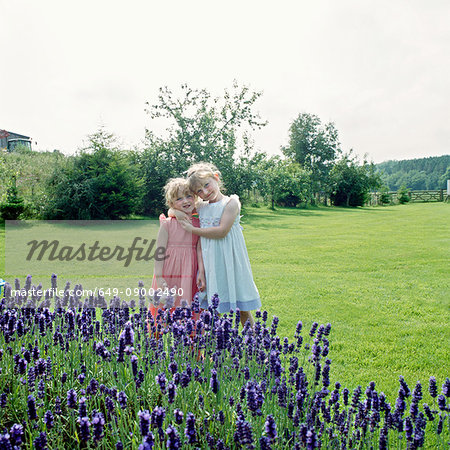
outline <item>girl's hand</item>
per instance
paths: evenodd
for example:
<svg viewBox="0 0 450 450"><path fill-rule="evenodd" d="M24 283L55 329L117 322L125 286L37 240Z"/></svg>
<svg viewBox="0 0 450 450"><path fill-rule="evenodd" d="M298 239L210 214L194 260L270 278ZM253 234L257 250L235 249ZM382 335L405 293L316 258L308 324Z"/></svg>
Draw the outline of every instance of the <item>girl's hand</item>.
<svg viewBox="0 0 450 450"><path fill-rule="evenodd" d="M206 280L204 272L198 272L197 277L197 286L200 292L203 292L206 288Z"/></svg>
<svg viewBox="0 0 450 450"><path fill-rule="evenodd" d="M169 217L174 217L179 221L184 219L188 220L188 215L182 211L180 211L176 209L170 208L168 212Z"/></svg>
<svg viewBox="0 0 450 450"><path fill-rule="evenodd" d="M192 232L193 228L194 228L191 222L187 219L181 219L183 220L178 220L181 226L185 231Z"/></svg>
<svg viewBox="0 0 450 450"><path fill-rule="evenodd" d="M163 290L163 291L167 289L168 287L168 285L166 281L163 277L157 277L156 280L157 287Z"/></svg>

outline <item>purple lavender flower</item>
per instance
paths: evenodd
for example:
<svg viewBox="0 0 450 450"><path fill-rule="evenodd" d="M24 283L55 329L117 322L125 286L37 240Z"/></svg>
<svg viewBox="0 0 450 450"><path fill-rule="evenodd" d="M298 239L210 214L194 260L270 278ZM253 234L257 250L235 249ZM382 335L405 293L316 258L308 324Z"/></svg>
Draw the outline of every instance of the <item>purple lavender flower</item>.
<svg viewBox="0 0 450 450"><path fill-rule="evenodd" d="M153 410L151 414L151 422L152 426L156 426L158 428L162 428L163 423L165 418L165 409L161 407L157 406L153 409Z"/></svg>
<svg viewBox="0 0 450 450"><path fill-rule="evenodd" d="M51 287L54 292L57 288L57 275L54 273L52 273L51 278Z"/></svg>
<svg viewBox="0 0 450 450"><path fill-rule="evenodd" d="M156 376L155 379L158 384L159 384L162 394L165 394L166 392L166 386L167 380L164 372L162 372L162 373Z"/></svg>
<svg viewBox="0 0 450 450"><path fill-rule="evenodd" d="M175 427L171 425L168 425L170 426L166 429L166 433L168 437L167 442L167 449L170 450L177 450L182 448L181 443L181 441L178 433Z"/></svg>
<svg viewBox="0 0 450 450"><path fill-rule="evenodd" d="M444 396L445 395L439 395L438 400L438 406L441 411L446 411L446 400Z"/></svg>
<svg viewBox="0 0 450 450"><path fill-rule="evenodd" d="M273 318L271 326L271 333L270 331L271 336L275 336L276 334L277 326L278 328L279 318L277 316L273 316Z"/></svg>
<svg viewBox="0 0 450 450"><path fill-rule="evenodd" d="M195 444L197 441L197 432L195 426L196 419L195 418L194 414L190 413L189 412L186 419L185 436L188 444Z"/></svg>
<svg viewBox="0 0 450 450"><path fill-rule="evenodd" d="M103 414L100 412L94 412L93 415L92 421L93 433L93 437L94 441L98 442L99 441L103 438L104 428L105 422Z"/></svg>
<svg viewBox="0 0 450 450"><path fill-rule="evenodd" d="M97 380L94 378L92 378L89 383L87 391L89 395L95 395L97 392L99 388L99 384Z"/></svg>
<svg viewBox="0 0 450 450"><path fill-rule="evenodd" d="M220 301L218 294L217 293L213 295L211 299L211 305L214 311L215 310L218 308Z"/></svg>
<svg viewBox="0 0 450 450"><path fill-rule="evenodd" d="M359 386L354 390L352 398L352 407L355 409L357 409L361 394L361 386Z"/></svg>
<svg viewBox="0 0 450 450"><path fill-rule="evenodd" d="M176 361L171 361L168 366L169 370L172 374L172 375L176 373L178 370L178 365Z"/></svg>
<svg viewBox="0 0 450 450"><path fill-rule="evenodd" d="M237 444L243 446L253 446L253 438L251 425L241 417L238 417L236 424L236 431L234 435L234 439Z"/></svg>
<svg viewBox="0 0 450 450"><path fill-rule="evenodd" d="M132 355L130 359L132 368L133 376L135 377L137 376L138 366L138 358L136 355Z"/></svg>
<svg viewBox="0 0 450 450"><path fill-rule="evenodd" d="M34 448L37 450L45 450L48 448L47 445L47 436L45 432L41 432L38 437L35 438L33 442Z"/></svg>
<svg viewBox="0 0 450 450"><path fill-rule="evenodd" d="M217 394L219 390L220 384L220 383L217 377L217 371L214 369L211 370L210 387L214 394Z"/></svg>
<svg viewBox="0 0 450 450"><path fill-rule="evenodd" d="M46 425L47 429L49 430L53 427L54 423L54 418L52 413L49 409L44 415L43 420Z"/></svg>
<svg viewBox="0 0 450 450"><path fill-rule="evenodd" d="M55 405L54 412L56 415L60 415L62 413L61 408L61 400L58 395L55 400Z"/></svg>
<svg viewBox="0 0 450 450"><path fill-rule="evenodd" d="M435 377L431 376L429 380L429 392L432 398L436 398L438 394L437 393L437 383Z"/></svg>
<svg viewBox="0 0 450 450"><path fill-rule="evenodd" d="M155 439L153 433L150 431L144 438L142 443L138 448L138 450L152 450L155 444Z"/></svg>
<svg viewBox="0 0 450 450"><path fill-rule="evenodd" d="M442 387L442 393L446 398L450 397L450 378L446 378L446 379Z"/></svg>
<svg viewBox="0 0 450 450"><path fill-rule="evenodd" d="M270 364L270 369L272 373L273 373L275 377L280 377L283 369L282 368L281 362L279 356L279 352L273 349L270 353L270 358L269 356Z"/></svg>
<svg viewBox="0 0 450 450"><path fill-rule="evenodd" d="M406 382L405 381L403 376L400 376L399 378L400 384L404 391L405 395L406 398L410 396L411 394L411 392Z"/></svg>
<svg viewBox="0 0 450 450"><path fill-rule="evenodd" d="M150 422L151 416L148 410L143 410L145 411L139 411L138 415L139 417L140 424L140 428L142 436L147 436L150 430Z"/></svg>
<svg viewBox="0 0 450 450"><path fill-rule="evenodd" d="M424 403L423 406L423 410L424 408L425 414L426 414L429 421L433 421L435 417L434 416L428 404Z"/></svg>
<svg viewBox="0 0 450 450"><path fill-rule="evenodd" d="M90 436L90 426L91 424L88 418L89 417L79 417L77 420L79 424L80 428L80 434L79 432L81 442L86 442L89 440Z"/></svg>
<svg viewBox="0 0 450 450"><path fill-rule="evenodd" d="M443 417L441 413L440 416L440 417L436 431L436 432L438 436L442 433L443 427Z"/></svg>
<svg viewBox="0 0 450 450"><path fill-rule="evenodd" d="M413 440L413 425L411 420L408 416L405 420L405 429L406 437L407 441L412 442Z"/></svg>
<svg viewBox="0 0 450 450"><path fill-rule="evenodd" d="M118 354L117 361L118 362L122 362L124 361L124 357L126 345L125 344L125 336L121 334L119 338Z"/></svg>
<svg viewBox="0 0 450 450"><path fill-rule="evenodd" d="M20 424L14 424L11 428L9 433L10 435L11 444L14 445L19 448L21 446L24 433L23 426Z"/></svg>
<svg viewBox="0 0 450 450"><path fill-rule="evenodd" d="M87 416L87 414L86 397L81 397L79 400L79 418L82 418Z"/></svg>
<svg viewBox="0 0 450 450"><path fill-rule="evenodd" d="M268 415L266 419L264 427L265 431L265 435L269 438L272 443L277 437L276 423L272 415Z"/></svg>
<svg viewBox="0 0 450 450"><path fill-rule="evenodd" d="M0 396L0 406L2 409L6 408L7 402L7 395L6 393L2 393Z"/></svg>
<svg viewBox="0 0 450 450"><path fill-rule="evenodd" d="M24 358L20 358L18 365L18 370L20 374L24 374L26 372L27 366L27 360Z"/></svg>
<svg viewBox="0 0 450 450"><path fill-rule="evenodd" d="M423 446L424 444L425 433L426 421L424 417L422 411L415 420L414 441L415 448L419 448Z"/></svg>
<svg viewBox="0 0 450 450"><path fill-rule="evenodd" d="M317 441L317 436L314 430L315 429L308 429L307 433L306 434L306 440L307 448L309 449L313 449L316 447L317 447L318 442Z"/></svg>
<svg viewBox="0 0 450 450"><path fill-rule="evenodd" d="M119 405L120 405L121 409L126 409L127 407L127 396L124 391L120 391L118 394L118 397L117 397Z"/></svg>
<svg viewBox="0 0 450 450"><path fill-rule="evenodd" d="M184 416L182 411L177 408L177 409L174 410L174 415L175 421L179 426L183 421Z"/></svg>
<svg viewBox="0 0 450 450"><path fill-rule="evenodd" d="M32 395L29 395L28 398L27 402L28 408L28 416L30 420L35 420L37 419L37 415L35 399Z"/></svg>
<svg viewBox="0 0 450 450"><path fill-rule="evenodd" d="M252 411L253 415L261 415L261 408L264 401L264 395L261 388L255 381L251 380L252 381L248 381L243 391L243 395L242 400L246 392L247 396L247 406L250 411Z"/></svg>
<svg viewBox="0 0 450 450"><path fill-rule="evenodd" d="M34 367L30 367L28 371L28 375L27 375L29 391L32 392L35 390L35 371Z"/></svg>
<svg viewBox="0 0 450 450"><path fill-rule="evenodd" d="M125 346L132 346L134 342L134 329L133 331L132 325L130 321L128 321L125 325L124 329L121 333L120 337L123 336L124 340Z"/></svg>
<svg viewBox="0 0 450 450"><path fill-rule="evenodd" d="M388 431L386 427L384 426L383 426L380 431L379 442L379 450L387 450L388 438Z"/></svg>
<svg viewBox="0 0 450 450"><path fill-rule="evenodd" d="M173 403L175 399L176 393L176 387L174 383L173 382L169 382L168 385L168 400L169 404Z"/></svg>
<svg viewBox="0 0 450 450"><path fill-rule="evenodd" d="M70 408L75 409L77 406L77 395L74 389L70 389L67 394L67 406Z"/></svg>
<svg viewBox="0 0 450 450"><path fill-rule="evenodd" d="M45 395L45 385L43 380L41 379L38 385L38 398L43 399Z"/></svg>
<svg viewBox="0 0 450 450"><path fill-rule="evenodd" d="M272 450L272 447L270 443L270 439L269 438L265 436L261 436L259 440L260 446L260 450Z"/></svg>
<svg viewBox="0 0 450 450"><path fill-rule="evenodd" d="M323 385L326 389L330 384L329 374L330 372L330 366L327 364L326 364L323 369L322 373L323 381Z"/></svg>
<svg viewBox="0 0 450 450"><path fill-rule="evenodd" d="M318 323L317 322L313 322L312 326L309 333L310 337L313 337L317 329L318 325Z"/></svg>
<svg viewBox="0 0 450 450"><path fill-rule="evenodd" d="M268 314L268 313L265 309L262 313L262 319L265 324L267 322Z"/></svg>
<svg viewBox="0 0 450 450"><path fill-rule="evenodd" d="M115 445L116 450L124 450L124 446L122 442L120 441L119 441L116 443L116 447Z"/></svg>
<svg viewBox="0 0 450 450"><path fill-rule="evenodd" d="M418 410L418 404L414 402L411 402L410 409L410 418L414 420L416 418L419 411Z"/></svg>
<svg viewBox="0 0 450 450"><path fill-rule="evenodd" d="M420 382L417 382L417 383L413 391L412 398L412 402L416 403L417 404L420 402L423 397L422 391L422 387Z"/></svg>

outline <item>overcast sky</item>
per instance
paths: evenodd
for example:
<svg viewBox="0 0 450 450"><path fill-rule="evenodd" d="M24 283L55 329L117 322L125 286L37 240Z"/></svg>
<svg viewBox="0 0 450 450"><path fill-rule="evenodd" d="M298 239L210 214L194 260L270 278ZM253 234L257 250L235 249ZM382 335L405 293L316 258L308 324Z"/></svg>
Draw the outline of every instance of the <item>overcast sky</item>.
<svg viewBox="0 0 450 450"><path fill-rule="evenodd" d="M220 95L235 80L263 93L255 108L269 123L263 130L252 134L258 149L274 154L287 142L289 124L301 112L317 114L323 122L333 121L339 131L342 147L361 156L367 153L374 162L450 154L450 2L446 0L389 0L367 1L357 0L229 1L76 0L0 0L0 49L1 63L0 128L31 136L38 150L59 149L65 153L74 153L89 133L94 132L102 125L119 136L124 144L130 147L141 142L146 127L158 130L144 111L146 102L155 103L160 85L176 89L183 83Z"/></svg>

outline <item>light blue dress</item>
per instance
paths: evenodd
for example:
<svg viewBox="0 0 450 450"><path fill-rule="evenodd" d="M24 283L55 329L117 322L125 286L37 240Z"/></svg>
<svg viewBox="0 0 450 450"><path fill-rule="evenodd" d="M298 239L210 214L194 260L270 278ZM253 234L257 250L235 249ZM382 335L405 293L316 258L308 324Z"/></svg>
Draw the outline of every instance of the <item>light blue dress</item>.
<svg viewBox="0 0 450 450"><path fill-rule="evenodd" d="M243 311L251 311L261 307L260 297L253 279L251 268L240 222L240 215L238 214L227 236L221 239L213 239L201 237L202 252L205 269L207 298L210 305L212 296L217 293L220 299L218 311L224 313L237 308ZM197 206L201 229L219 225L226 204L230 201L231 197L224 196L223 200L213 203L204 202ZM239 197L232 195L238 200L240 210Z"/></svg>

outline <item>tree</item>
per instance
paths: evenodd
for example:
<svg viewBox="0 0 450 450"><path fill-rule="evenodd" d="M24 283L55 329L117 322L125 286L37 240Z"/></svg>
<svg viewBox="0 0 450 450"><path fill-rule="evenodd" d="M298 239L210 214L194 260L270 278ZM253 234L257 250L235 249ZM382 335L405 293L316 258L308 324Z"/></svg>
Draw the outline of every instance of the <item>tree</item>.
<svg viewBox="0 0 450 450"><path fill-rule="evenodd" d="M168 178L183 175L190 165L196 162L205 161L215 164L221 172L225 186L228 192L243 196L250 181L244 165L251 160L252 144L249 132L267 125L254 110L254 104L261 95L261 92L252 92L247 86L240 86L234 81L232 91L225 90L223 97L214 97L205 89L199 90L190 88L187 84L181 86L181 94L179 98L167 87L161 88L157 103L148 107L147 111L153 120L162 118L169 121L170 125L167 129L165 137L156 136L153 132L147 130L145 149L141 154L136 156L138 162L141 166L145 184L145 192L142 212L153 214L160 212L163 207L162 188Z"/></svg>
<svg viewBox="0 0 450 450"><path fill-rule="evenodd" d="M400 204L404 204L409 202L410 200L409 191L407 187L403 185L404 186L401 186L397 193L397 199Z"/></svg>
<svg viewBox="0 0 450 450"><path fill-rule="evenodd" d="M380 190L380 200L379 200L382 205L385 205L391 203L392 199L387 186L385 185L383 185Z"/></svg>
<svg viewBox="0 0 450 450"><path fill-rule="evenodd" d="M310 173L301 167L298 163L294 163L289 160L284 160L277 156L271 158L261 160L258 165L259 181L258 188L261 194L271 202L272 210L276 204L282 206L295 207L300 204L307 204L310 198L310 185L311 187Z"/></svg>
<svg viewBox="0 0 450 450"><path fill-rule="evenodd" d="M282 148L283 154L300 165L311 173L312 193L318 193L325 190L328 182L328 176L332 166L341 151L337 129L332 121L322 126L320 118L316 115L305 113L301 113L292 123L289 129L289 142L288 146Z"/></svg>
<svg viewBox="0 0 450 450"><path fill-rule="evenodd" d="M11 185L7 192L6 201L0 205L0 213L1 217L5 220L14 220L18 219L21 214L25 211L24 199L18 194L18 190L16 184L16 179L13 175Z"/></svg>
<svg viewBox="0 0 450 450"><path fill-rule="evenodd" d="M141 183L137 171L130 163L129 158L125 152L118 150L115 146L115 137L102 129L100 131L88 137L88 146L81 150L79 154L71 158L69 164L63 169L55 172L49 182L49 197L45 214L46 218L77 219L118 219L135 212L141 193Z"/></svg>
<svg viewBox="0 0 450 450"><path fill-rule="evenodd" d="M333 167L330 172L330 178L329 193L332 203L336 206L363 206L367 199L367 194L372 190L376 189L381 186L381 180L380 175L376 173L374 164L363 160L363 164L359 164L356 158L352 156L350 152L342 157Z"/></svg>

